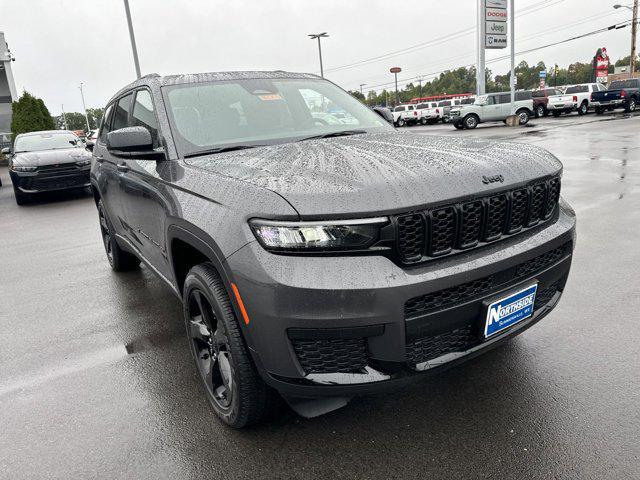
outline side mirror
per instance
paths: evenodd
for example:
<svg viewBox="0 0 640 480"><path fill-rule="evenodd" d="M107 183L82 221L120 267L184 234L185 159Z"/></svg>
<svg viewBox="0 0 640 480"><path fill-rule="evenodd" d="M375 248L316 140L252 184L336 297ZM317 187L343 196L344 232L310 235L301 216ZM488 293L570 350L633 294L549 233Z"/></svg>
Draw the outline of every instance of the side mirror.
<svg viewBox="0 0 640 480"><path fill-rule="evenodd" d="M4 155L8 155L11 154L11 148L9 147L4 147L6 148L2 148L2 150L0 152L1 153Z"/></svg>
<svg viewBox="0 0 640 480"><path fill-rule="evenodd" d="M94 143L91 143L87 142L85 146L86 149L90 151L93 151L94 149Z"/></svg>
<svg viewBox="0 0 640 480"><path fill-rule="evenodd" d="M119 152L125 153L149 151L153 150L153 141L150 133L146 128L139 126L134 127L128 127L113 131L108 133L107 138L107 149L111 152L115 154Z"/></svg>
<svg viewBox="0 0 640 480"><path fill-rule="evenodd" d="M381 107L373 107L373 111L382 117L384 120L393 125L394 121L392 112L387 108Z"/></svg>

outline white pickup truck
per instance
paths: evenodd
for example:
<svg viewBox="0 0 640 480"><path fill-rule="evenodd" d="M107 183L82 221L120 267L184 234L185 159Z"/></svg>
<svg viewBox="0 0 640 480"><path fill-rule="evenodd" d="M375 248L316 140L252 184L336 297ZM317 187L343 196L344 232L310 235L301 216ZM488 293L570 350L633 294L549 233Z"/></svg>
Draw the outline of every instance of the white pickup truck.
<svg viewBox="0 0 640 480"><path fill-rule="evenodd" d="M601 91L607 89L603 85L596 83L588 83L568 87L563 95L559 95L549 96L547 108L555 117L559 117L563 113L570 113L576 109L579 115L586 115L591 108L591 93Z"/></svg>
<svg viewBox="0 0 640 480"><path fill-rule="evenodd" d="M420 103L416 105L418 121L421 125L432 125L438 122L442 117L441 117L437 102L427 102L423 103Z"/></svg>
<svg viewBox="0 0 640 480"><path fill-rule="evenodd" d="M394 125L398 127L402 127L408 125L416 124L419 120L418 116L418 112L415 104L397 105L393 110L393 115Z"/></svg>

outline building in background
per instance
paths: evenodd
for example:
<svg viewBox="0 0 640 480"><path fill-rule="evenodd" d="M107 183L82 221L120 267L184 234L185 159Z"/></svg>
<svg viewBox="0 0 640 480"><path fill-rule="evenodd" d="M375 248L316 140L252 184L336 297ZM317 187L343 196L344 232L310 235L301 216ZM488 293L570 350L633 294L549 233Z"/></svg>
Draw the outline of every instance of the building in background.
<svg viewBox="0 0 640 480"><path fill-rule="evenodd" d="M12 72L11 63L13 59L7 44L5 40L4 33L0 31L0 144L3 146L10 144L11 134L12 102L18 99Z"/></svg>

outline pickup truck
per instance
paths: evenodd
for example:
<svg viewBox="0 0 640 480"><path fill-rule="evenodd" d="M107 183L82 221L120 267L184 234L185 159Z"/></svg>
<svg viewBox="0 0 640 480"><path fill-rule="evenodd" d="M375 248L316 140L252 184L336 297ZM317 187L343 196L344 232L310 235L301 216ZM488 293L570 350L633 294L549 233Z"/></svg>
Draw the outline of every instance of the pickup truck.
<svg viewBox="0 0 640 480"><path fill-rule="evenodd" d="M534 104L534 109L535 117L538 118L547 116L549 112L548 108L547 108L549 97L557 95L561 95L563 92L556 88L547 88L545 89L532 91L532 97Z"/></svg>
<svg viewBox="0 0 640 480"><path fill-rule="evenodd" d="M564 94L549 96L547 108L555 117L559 117L563 113L570 113L577 109L579 115L586 115L591 107L591 94L595 92L599 92L606 89L603 85L596 83L591 83L587 84L582 84L568 87Z"/></svg>
<svg viewBox="0 0 640 480"><path fill-rule="evenodd" d="M398 127L403 127L406 125L416 124L418 121L418 113L416 109L416 105L413 104L397 105L393 111L394 125Z"/></svg>
<svg viewBox="0 0 640 480"><path fill-rule="evenodd" d="M442 118L438 106L437 102L424 102L426 103L421 103L416 106L418 121L421 125L432 125L438 122Z"/></svg>
<svg viewBox="0 0 640 480"><path fill-rule="evenodd" d="M623 108L628 112L632 112L636 110L640 97L640 78L631 79L612 82L608 90L599 91L591 94L591 103L597 114L602 114L607 109L612 110L616 108Z"/></svg>

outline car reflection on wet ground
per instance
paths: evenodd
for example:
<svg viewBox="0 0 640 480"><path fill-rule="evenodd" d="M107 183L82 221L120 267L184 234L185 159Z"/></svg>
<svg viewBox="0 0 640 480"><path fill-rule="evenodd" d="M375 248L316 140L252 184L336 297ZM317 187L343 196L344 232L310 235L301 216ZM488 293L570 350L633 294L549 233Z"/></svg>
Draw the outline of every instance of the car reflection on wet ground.
<svg viewBox="0 0 640 480"><path fill-rule="evenodd" d="M284 407L269 421L240 433L220 426L201 391L182 330L181 306L171 293L149 270L113 275L104 258L93 200L85 193L49 195L26 207L16 207L5 167L0 168L3 184L0 192L0 478L426 478L556 478L605 479L640 478L640 370L638 314L640 307L640 247L640 116L613 115L534 120L525 128L482 126L472 132L459 132L449 125L406 129L413 134L469 135L537 144L556 154L564 163L563 194L579 213L577 247L571 276L560 306L541 323L503 347L407 389L390 394L354 399L346 408L312 420L301 419Z"/></svg>

